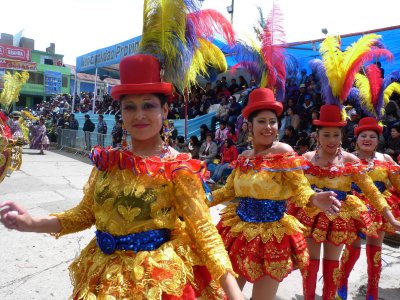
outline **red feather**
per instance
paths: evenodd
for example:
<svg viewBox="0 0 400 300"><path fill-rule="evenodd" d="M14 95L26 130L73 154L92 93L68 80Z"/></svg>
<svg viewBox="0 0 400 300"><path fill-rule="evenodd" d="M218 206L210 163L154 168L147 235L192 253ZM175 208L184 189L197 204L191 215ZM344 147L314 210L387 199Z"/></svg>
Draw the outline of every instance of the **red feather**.
<svg viewBox="0 0 400 300"><path fill-rule="evenodd" d="M262 40L261 51L266 67L266 71L268 75L267 85L266 87L270 88L274 88L279 78L280 80L284 82L286 78L286 71L285 62L284 49L281 44L285 43L285 34L283 28L283 15L276 3L274 3L273 7L270 13L265 27L262 36Z"/></svg>
<svg viewBox="0 0 400 300"><path fill-rule="evenodd" d="M383 82L383 78L381 78L381 71L376 64L372 64L366 67L366 75L368 79L370 86L371 94L371 98L373 106L376 107Z"/></svg>
<svg viewBox="0 0 400 300"><path fill-rule="evenodd" d="M235 36L232 25L222 14L217 11L210 9L207 9L192 13L187 15L192 21L196 30L197 35L209 40L213 40L215 33L219 34L225 39L227 43L231 46L235 43Z"/></svg>
<svg viewBox="0 0 400 300"><path fill-rule="evenodd" d="M353 86L354 78L355 74L359 71L363 64L382 57L389 61L393 59L393 55L390 51L386 49L372 48L371 50L361 55L356 59L347 72L342 91L339 99L346 99L350 91Z"/></svg>

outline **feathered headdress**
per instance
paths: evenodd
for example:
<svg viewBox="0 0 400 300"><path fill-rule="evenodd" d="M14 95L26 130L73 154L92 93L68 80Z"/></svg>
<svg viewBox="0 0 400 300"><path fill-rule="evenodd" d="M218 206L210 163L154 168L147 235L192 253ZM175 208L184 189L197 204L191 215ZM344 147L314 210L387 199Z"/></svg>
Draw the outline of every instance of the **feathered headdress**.
<svg viewBox="0 0 400 300"><path fill-rule="evenodd" d="M384 49L379 41L380 36L375 34L368 34L363 36L345 49L343 53L341 49L341 41L339 36L329 36L321 43L320 52L323 60L315 59L309 63L311 69L321 81L322 88L322 92L326 104L342 106L349 96L355 79L358 80L360 75L358 72L365 63L377 58L384 57L388 59L392 59L392 55L388 50ZM351 97L354 99L366 91L359 90L352 92ZM370 78L376 78L376 74L375 70L370 70L369 73ZM373 92L375 96L377 93L376 83L373 83ZM345 119L345 112L343 117Z"/></svg>
<svg viewBox="0 0 400 300"><path fill-rule="evenodd" d="M388 102L391 95L395 92L400 94L400 84L396 81L400 79L399 75L400 71L394 71L384 78L381 78L381 72L377 65L371 64L365 68L366 75L360 74L356 74L355 79L355 87L351 90L352 99L361 109L366 115L371 116L379 120L381 119L384 114L384 109Z"/></svg>
<svg viewBox="0 0 400 300"><path fill-rule="evenodd" d="M277 100L284 101L287 60L287 57L284 52L283 44L285 43L285 34L283 28L283 15L278 5L275 1L267 19L265 26L261 35L261 47L252 41L249 46L245 42L240 42L235 45L232 50L238 63L231 69L242 68L248 71L250 75L254 78L256 82L260 82L260 87L270 88L275 92ZM290 56L291 66L298 66L293 63L293 57Z"/></svg>
<svg viewBox="0 0 400 300"><path fill-rule="evenodd" d="M19 95L22 88L29 78L29 73L25 71L21 72L22 73L16 72L12 74L8 72L3 76L4 87L0 95L0 106L7 111L9 111L13 103L16 103L19 99Z"/></svg>
<svg viewBox="0 0 400 300"><path fill-rule="evenodd" d="M18 141L13 141L12 138L10 129L7 124L7 116L0 110L0 183L7 174L16 169L19 169L22 161L22 149ZM4 88L0 95L0 107L4 108L6 111L10 111L11 106L19 100L19 95L22 88L29 78L28 72L24 71L22 73L16 72L12 74L8 72L3 76Z"/></svg>
<svg viewBox="0 0 400 300"><path fill-rule="evenodd" d="M156 56L160 62L164 71L164 80L170 82L180 90L182 91L189 86L195 83L197 75L207 76L209 68L214 68L221 72L226 71L227 67L225 58L222 52L219 48L212 44L212 40L217 33L223 37L229 43L234 43L234 32L229 22L218 12L211 10L201 11L199 3L195 0L144 0L143 30L142 37L139 47L138 53L149 54Z"/></svg>

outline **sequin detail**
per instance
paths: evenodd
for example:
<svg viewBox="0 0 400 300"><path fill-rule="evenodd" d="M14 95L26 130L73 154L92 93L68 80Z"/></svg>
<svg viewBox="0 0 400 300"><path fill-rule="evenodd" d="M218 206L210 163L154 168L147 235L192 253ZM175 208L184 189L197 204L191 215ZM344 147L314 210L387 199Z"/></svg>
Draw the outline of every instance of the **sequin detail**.
<svg viewBox="0 0 400 300"><path fill-rule="evenodd" d="M334 192L337 196L335 197L339 200L342 201L346 200L347 196L351 193L349 192L347 192L338 190L330 189L325 187L321 188L319 188L315 185L314 184L310 186L314 191L319 192L323 192L330 191Z"/></svg>
<svg viewBox="0 0 400 300"><path fill-rule="evenodd" d="M236 212L242 221L249 222L257 223L268 222L273 222L282 219L286 210L286 200L276 201L278 200L262 200L251 198L240 198L238 207Z"/></svg>
<svg viewBox="0 0 400 300"><path fill-rule="evenodd" d="M374 181L374 185L377 187L380 192L380 193L384 193L386 190L386 184L384 182L380 181ZM360 188L357 184L353 182L352 185L352 189L356 191L357 193L362 194L362 190Z"/></svg>
<svg viewBox="0 0 400 300"><path fill-rule="evenodd" d="M114 236L107 232L96 230L96 236L97 244L100 249L104 253L109 255L113 253L117 250L130 250L136 253L140 251L151 251L156 249L166 242L170 240L170 230L166 229L159 229L157 230L150 230L132 234L120 236Z"/></svg>

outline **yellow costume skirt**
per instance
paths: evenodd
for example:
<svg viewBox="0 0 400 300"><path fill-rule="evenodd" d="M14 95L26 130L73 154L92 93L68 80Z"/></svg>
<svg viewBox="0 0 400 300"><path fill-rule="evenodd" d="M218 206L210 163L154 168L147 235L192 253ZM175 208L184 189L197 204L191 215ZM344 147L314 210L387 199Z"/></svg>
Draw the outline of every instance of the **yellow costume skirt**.
<svg viewBox="0 0 400 300"><path fill-rule="evenodd" d="M140 251L136 253L132 251L116 251L109 255L103 253L98 247L94 238L69 268L74 288L72 299L96 299L100 300L125 299L139 300L152 299L161 299L165 300L182 299L190 300L199 299L224 299L224 294L221 288L213 281L209 272L193 249L192 244L188 237L176 237L172 236L171 240L165 243L155 250L151 251Z"/></svg>

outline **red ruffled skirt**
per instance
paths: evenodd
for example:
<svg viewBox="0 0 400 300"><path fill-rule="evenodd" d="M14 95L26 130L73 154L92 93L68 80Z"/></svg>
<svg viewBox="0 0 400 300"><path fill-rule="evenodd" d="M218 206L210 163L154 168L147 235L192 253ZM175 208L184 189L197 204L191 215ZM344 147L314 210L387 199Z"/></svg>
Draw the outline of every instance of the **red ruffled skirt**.
<svg viewBox="0 0 400 300"><path fill-rule="evenodd" d="M222 238L229 255L234 271L248 281L253 283L264 276L268 276L280 282L291 273L292 269L302 269L308 266L309 260L309 256L306 242L302 232L302 226L294 217L286 215L279 221L267 223L254 223L242 221L236 214L236 210L237 204L231 204L222 211L221 219L217 226L217 228Z"/></svg>
<svg viewBox="0 0 400 300"><path fill-rule="evenodd" d="M390 234L394 234L396 231L387 219L382 216L379 212L374 206L370 204L369 200L362 194L355 193L355 195L361 199L366 205L369 209L369 213L372 219L373 225L379 231L383 231ZM392 190L386 190L383 194L387 202L391 209L392 213L397 220L400 220L400 198L397 194L395 190L391 189Z"/></svg>
<svg viewBox="0 0 400 300"><path fill-rule="evenodd" d="M351 195L350 194L342 204L340 211L337 215L332 215L328 217L326 214L315 207L305 207L297 210L289 209L290 213L294 214L297 219L305 226L304 236L308 238L312 238L316 243L320 243L329 241L335 245L349 244L349 245L359 238L358 233L360 232L366 235L376 237L377 235L377 228L372 219L367 207L358 197Z"/></svg>

